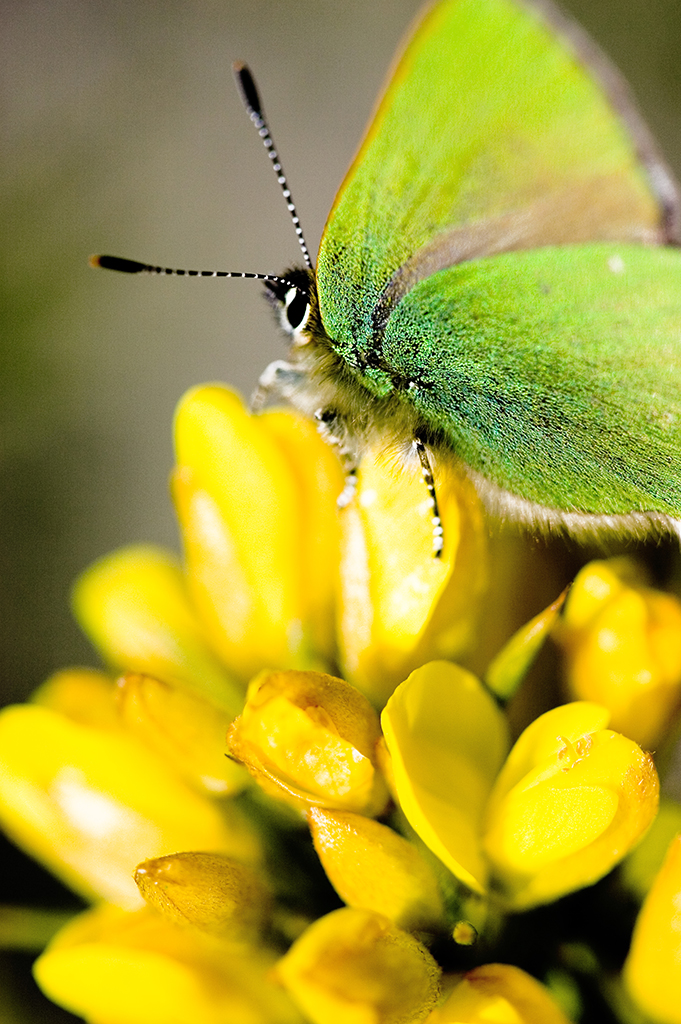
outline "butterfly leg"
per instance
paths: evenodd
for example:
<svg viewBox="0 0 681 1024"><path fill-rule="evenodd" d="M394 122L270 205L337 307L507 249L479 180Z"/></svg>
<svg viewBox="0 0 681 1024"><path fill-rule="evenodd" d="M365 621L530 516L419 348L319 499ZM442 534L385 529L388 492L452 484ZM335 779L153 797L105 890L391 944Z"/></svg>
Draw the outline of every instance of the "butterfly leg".
<svg viewBox="0 0 681 1024"><path fill-rule="evenodd" d="M291 399L306 381L306 375L292 365L282 360L277 360L270 363L265 369L261 375L250 402L250 411L256 413L260 411L271 397L287 399Z"/></svg>
<svg viewBox="0 0 681 1024"><path fill-rule="evenodd" d="M344 486L342 491L336 501L337 507L340 509L344 508L350 504L355 497L358 481L358 473L359 467L355 460L345 460L341 454L341 460L344 473Z"/></svg>
<svg viewBox="0 0 681 1024"><path fill-rule="evenodd" d="M433 474L427 451L424 442L418 437L413 440L413 446L419 458L423 479L429 495L432 509L433 551L434 557L438 558L442 557L443 541L443 531L437 499Z"/></svg>
<svg viewBox="0 0 681 1024"><path fill-rule="evenodd" d="M334 409L319 409L315 414L319 432L326 442L337 448L344 475L344 485L343 490L337 499L337 508L344 508L351 503L355 495L358 481L359 457L343 419Z"/></svg>

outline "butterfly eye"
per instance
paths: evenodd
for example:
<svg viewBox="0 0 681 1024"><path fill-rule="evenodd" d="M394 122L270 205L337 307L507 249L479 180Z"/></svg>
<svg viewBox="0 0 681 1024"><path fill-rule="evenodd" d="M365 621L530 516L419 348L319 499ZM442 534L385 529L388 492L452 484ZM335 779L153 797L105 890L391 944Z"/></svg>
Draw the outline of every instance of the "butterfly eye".
<svg viewBox="0 0 681 1024"><path fill-rule="evenodd" d="M298 288L292 287L287 292L284 299L284 309L282 319L284 328L294 332L302 329L306 324L309 314L310 305L308 294Z"/></svg>

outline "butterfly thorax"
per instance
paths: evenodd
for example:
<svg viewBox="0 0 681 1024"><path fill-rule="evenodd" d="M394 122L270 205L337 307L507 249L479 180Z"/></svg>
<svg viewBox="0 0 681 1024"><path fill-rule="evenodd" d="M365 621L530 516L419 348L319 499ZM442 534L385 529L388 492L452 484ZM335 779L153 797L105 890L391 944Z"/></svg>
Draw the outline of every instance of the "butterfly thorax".
<svg viewBox="0 0 681 1024"><path fill-rule="evenodd" d="M414 436L423 436L437 448L437 432L423 420L407 396L413 383L390 369L379 356L365 356L356 349L354 358L349 359L325 329L321 316L314 273L302 268L293 268L283 273L282 282L266 283L266 295L273 307L280 325L290 339L288 359L270 364L260 379L257 406L266 397L283 397L305 415L315 417L325 438L337 445L346 462L358 462L366 448L380 439L382 449L410 453Z"/></svg>

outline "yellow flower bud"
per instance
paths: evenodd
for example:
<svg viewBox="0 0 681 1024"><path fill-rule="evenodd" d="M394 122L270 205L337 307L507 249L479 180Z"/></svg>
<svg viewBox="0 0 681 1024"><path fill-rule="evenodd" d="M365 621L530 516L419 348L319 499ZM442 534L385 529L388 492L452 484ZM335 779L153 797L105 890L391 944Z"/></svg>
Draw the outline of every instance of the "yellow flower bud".
<svg viewBox="0 0 681 1024"><path fill-rule="evenodd" d="M246 951L198 931L177 927L146 907L136 913L124 913L108 905L78 916L60 932L34 966L35 979L46 994L57 1003L93 1024L254 1024L304 1024L285 993L268 979L273 956L261 948Z"/></svg>
<svg viewBox="0 0 681 1024"><path fill-rule="evenodd" d="M427 1020L427 1024L520 1024L569 1024L568 1020L549 994L548 990L535 979L517 967L505 964L489 964L470 971L457 983L443 1005L434 1010Z"/></svg>
<svg viewBox="0 0 681 1024"><path fill-rule="evenodd" d="M145 901L175 923L191 925L205 932L230 938L254 936L263 929L269 917L271 906L271 898L268 890L253 869L223 855L200 852L185 852L147 860L135 869L134 879Z"/></svg>
<svg viewBox="0 0 681 1024"><path fill-rule="evenodd" d="M341 515L342 540L339 633L344 674L378 705L384 704L398 682L417 666L433 658L455 658L470 646L476 621L477 601L486 583L486 542L479 502L469 481L445 469L438 473L437 493L444 534L442 558L433 558L432 511L420 471L397 473L380 452L371 452L363 456L358 493Z"/></svg>
<svg viewBox="0 0 681 1024"><path fill-rule="evenodd" d="M405 930L441 930L445 925L445 910L437 879L433 871L416 847L391 829L369 818L349 812L313 808L307 814L316 851L330 881L345 903L380 913Z"/></svg>
<svg viewBox="0 0 681 1024"><path fill-rule="evenodd" d="M80 725L45 707L18 704L0 713L0 820L10 836L55 871L69 885L89 898L104 899L127 908L139 906L141 901L131 875L139 861L180 849L195 848L220 851L251 862L260 856L260 846L247 820L234 804L226 804L221 810L184 784L162 761L123 731L105 730Z"/></svg>
<svg viewBox="0 0 681 1024"><path fill-rule="evenodd" d="M84 572L74 587L73 601L75 614L82 628L110 663L119 670L134 671L177 682L209 700L233 715L237 713L243 701L243 689L230 678L206 645L202 628L188 600L183 576L175 558L160 549L147 546L131 546L116 551L96 562Z"/></svg>
<svg viewBox="0 0 681 1024"><path fill-rule="evenodd" d="M642 907L634 931L630 952L624 968L624 981L632 997L644 1011L661 1024L681 1024L681 886L681 834L672 841L665 860Z"/></svg>
<svg viewBox="0 0 681 1024"><path fill-rule="evenodd" d="M597 705L579 702L552 709L533 722L519 738L498 778L488 804L483 846L512 907L518 910L549 901L596 881L618 863L642 836L656 815L659 785L652 759L629 739L605 728L609 712Z"/></svg>
<svg viewBox="0 0 681 1024"><path fill-rule="evenodd" d="M226 757L226 734L231 721L230 715L180 687L138 674L127 674L118 681L117 693L121 719L146 745L152 748L186 779L194 785L216 795L232 795L243 789L250 780L245 770Z"/></svg>
<svg viewBox="0 0 681 1024"><path fill-rule="evenodd" d="M480 830L485 804L508 747L506 720L492 697L472 674L447 662L433 662L415 671L398 687L386 706L381 717L385 739L391 758L391 772L396 792L404 814L418 835L460 881L476 892L484 891L487 879L487 867L480 846Z"/></svg>
<svg viewBox="0 0 681 1024"><path fill-rule="evenodd" d="M380 735L378 719L367 699L348 683L320 672L264 672L251 683L243 712L230 727L228 743L232 753L267 791L299 808L315 805L345 809L371 815L380 813L386 805L388 793L375 761L375 747Z"/></svg>
<svg viewBox="0 0 681 1024"><path fill-rule="evenodd" d="M577 576L567 601L563 621L555 636L565 651L565 672L570 693L577 698L598 702L611 710L611 727L645 746L655 746L669 725L670 716L681 700L681 604L675 597L630 582L633 572L631 564L622 558L588 564Z"/></svg>
<svg viewBox="0 0 681 1024"><path fill-rule="evenodd" d="M32 702L61 713L70 719L83 725L89 725L101 728L120 728L121 722L116 703L116 688L111 678L102 672L84 668L68 668L55 673L46 680L31 696Z"/></svg>
<svg viewBox="0 0 681 1024"><path fill-rule="evenodd" d="M215 384L190 390L177 407L175 428L177 467L174 477L174 494L183 537L188 585L213 647L231 668L246 679L266 663L283 668L302 663L311 639L306 626L307 616L324 622L322 644L331 644L330 611L337 560L337 533L335 500L340 484L339 466L312 427L291 414L249 416L237 394Z"/></svg>
<svg viewBox="0 0 681 1024"><path fill-rule="evenodd" d="M413 1024L423 1021L436 1002L439 991L439 967L426 949L409 934L402 931L381 915L354 908L344 908L319 919L302 934L277 966L277 973L294 1000L313 1024Z"/></svg>

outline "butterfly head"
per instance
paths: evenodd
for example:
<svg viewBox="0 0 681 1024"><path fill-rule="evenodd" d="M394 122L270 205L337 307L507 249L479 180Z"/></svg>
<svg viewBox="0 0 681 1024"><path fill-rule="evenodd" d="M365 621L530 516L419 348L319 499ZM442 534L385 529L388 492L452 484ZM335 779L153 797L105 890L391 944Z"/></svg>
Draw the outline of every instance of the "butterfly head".
<svg viewBox="0 0 681 1024"><path fill-rule="evenodd" d="M322 333L314 274L311 270L304 268L293 268L288 270L278 278L265 281L265 295L275 311L279 325L290 338L295 347L308 344L311 339Z"/></svg>

